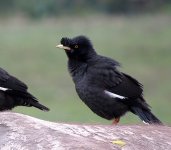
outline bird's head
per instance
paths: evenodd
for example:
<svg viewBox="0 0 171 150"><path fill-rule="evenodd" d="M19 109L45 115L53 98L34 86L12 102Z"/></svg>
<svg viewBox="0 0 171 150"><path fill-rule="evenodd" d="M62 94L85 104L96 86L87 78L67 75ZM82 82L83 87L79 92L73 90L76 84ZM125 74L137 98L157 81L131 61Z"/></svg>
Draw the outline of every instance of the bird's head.
<svg viewBox="0 0 171 150"><path fill-rule="evenodd" d="M91 42L87 37L83 36L76 36L78 37L70 38L65 37L61 39L61 43L62 44L55 46L59 48L64 49L68 57L72 59L76 59L84 61L92 57L97 54L96 53L95 50L94 50Z"/></svg>

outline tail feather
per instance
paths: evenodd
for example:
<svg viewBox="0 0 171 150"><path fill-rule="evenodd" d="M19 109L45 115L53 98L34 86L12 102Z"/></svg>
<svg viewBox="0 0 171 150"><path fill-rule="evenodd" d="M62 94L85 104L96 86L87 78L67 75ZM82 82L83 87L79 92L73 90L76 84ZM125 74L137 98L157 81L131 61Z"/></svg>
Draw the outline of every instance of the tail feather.
<svg viewBox="0 0 171 150"><path fill-rule="evenodd" d="M131 108L134 114L138 115L141 120L146 123L151 124L158 124L162 125L162 122L153 114L152 113L149 109L142 109L138 107L133 107Z"/></svg>
<svg viewBox="0 0 171 150"><path fill-rule="evenodd" d="M30 106L36 107L37 108L43 111L49 111L50 109L45 106L41 104L37 101L30 101Z"/></svg>
<svg viewBox="0 0 171 150"><path fill-rule="evenodd" d="M32 106L37 108L43 111L49 111L50 109L43 105L39 103L37 99L31 94L28 92L24 92L12 90L10 91L11 90L7 91L6 90L6 94L10 95L11 97L14 101L14 106L12 107L19 106L23 106L32 107Z"/></svg>

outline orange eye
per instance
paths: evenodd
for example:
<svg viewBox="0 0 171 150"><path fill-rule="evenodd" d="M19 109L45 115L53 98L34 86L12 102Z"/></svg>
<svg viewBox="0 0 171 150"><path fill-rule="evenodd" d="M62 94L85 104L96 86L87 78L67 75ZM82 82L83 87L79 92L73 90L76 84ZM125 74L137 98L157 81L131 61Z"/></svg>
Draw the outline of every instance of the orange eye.
<svg viewBox="0 0 171 150"><path fill-rule="evenodd" d="M75 45L75 48L78 48L78 45Z"/></svg>

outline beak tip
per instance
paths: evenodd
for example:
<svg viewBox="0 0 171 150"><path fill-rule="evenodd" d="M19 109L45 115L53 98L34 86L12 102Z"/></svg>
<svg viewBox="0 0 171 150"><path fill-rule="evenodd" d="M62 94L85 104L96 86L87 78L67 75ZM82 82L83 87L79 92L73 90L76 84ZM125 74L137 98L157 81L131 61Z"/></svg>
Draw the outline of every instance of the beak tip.
<svg viewBox="0 0 171 150"><path fill-rule="evenodd" d="M55 46L58 48L62 48L64 46L60 44Z"/></svg>

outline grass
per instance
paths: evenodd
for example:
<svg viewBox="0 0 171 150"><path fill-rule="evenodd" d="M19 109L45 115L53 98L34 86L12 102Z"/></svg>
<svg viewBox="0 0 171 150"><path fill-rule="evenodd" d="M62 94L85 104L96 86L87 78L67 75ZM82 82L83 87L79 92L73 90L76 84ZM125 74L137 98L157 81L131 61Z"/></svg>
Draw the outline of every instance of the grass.
<svg viewBox="0 0 171 150"><path fill-rule="evenodd" d="M59 122L74 122L89 123L110 124L110 122L99 117L90 111L78 97L75 91L74 86L68 73L66 63L67 59L63 51L55 48L56 44L60 41L61 37L67 36L71 37L79 35L87 35L92 41L96 50L103 55L112 57L122 63L122 67L121 70L130 74L139 80L144 86L144 95L148 102L152 106L152 110L164 123L171 123L171 111L170 107L171 101L171 79L170 81L171 71L170 67L171 61L171 27L171 21L170 16L162 15L154 15L152 16L138 16L130 17L116 16L112 17L102 16L91 17L79 18L60 18L37 21L31 21L17 18L8 20L0 20L0 63L2 67L28 84L30 92L34 94L41 102L49 107L51 111L47 113L42 112L34 108L18 107L14 111L33 116L47 120ZM121 119L121 124L131 124L141 122L138 118L130 113Z"/></svg>

